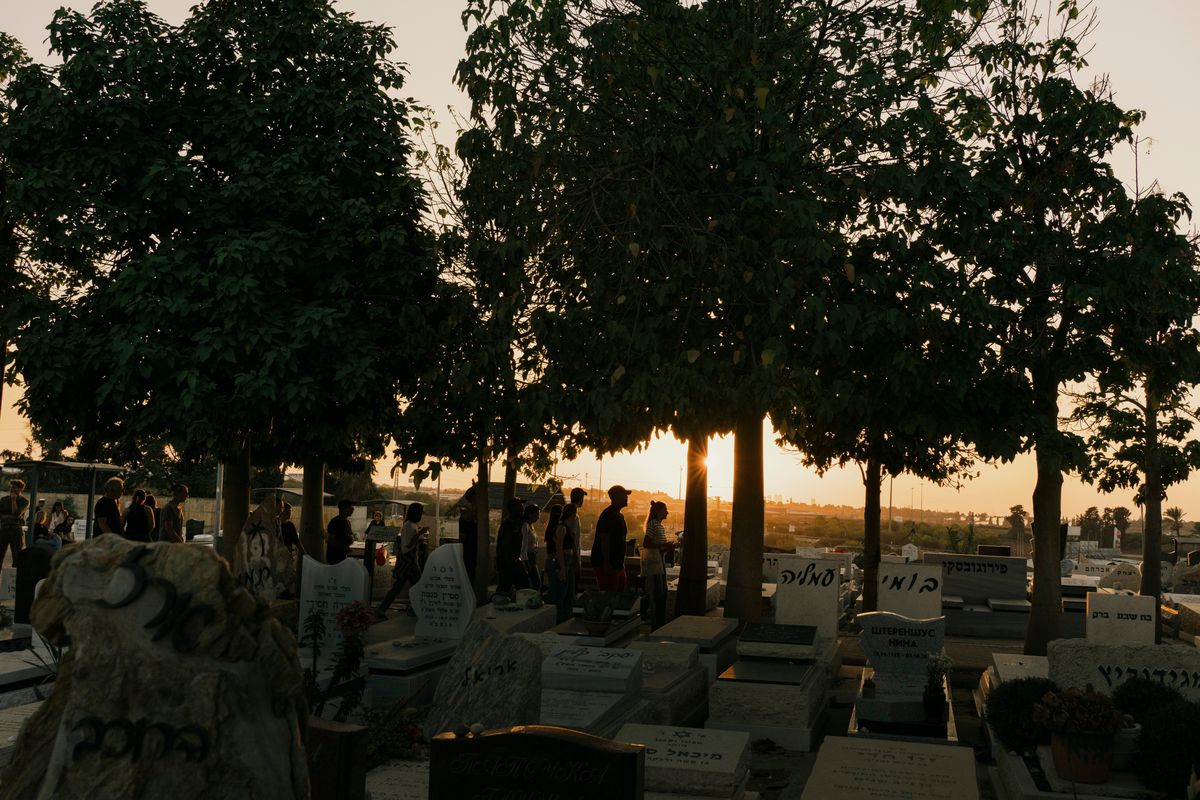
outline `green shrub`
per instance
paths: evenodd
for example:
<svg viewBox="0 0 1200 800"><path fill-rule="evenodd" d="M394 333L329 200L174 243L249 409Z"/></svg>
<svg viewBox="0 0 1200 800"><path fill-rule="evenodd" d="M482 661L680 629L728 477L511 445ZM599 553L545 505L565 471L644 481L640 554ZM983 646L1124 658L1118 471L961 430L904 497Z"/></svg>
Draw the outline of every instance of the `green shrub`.
<svg viewBox="0 0 1200 800"><path fill-rule="evenodd" d="M1178 691L1159 682L1139 677L1130 679L1117 686L1113 693L1113 699L1122 712L1132 717L1137 722L1141 723L1146 716L1161 708L1184 699Z"/></svg>
<svg viewBox="0 0 1200 800"><path fill-rule="evenodd" d="M1049 731L1033 722L1034 706L1042 701L1046 693L1059 691L1057 685L1048 679L1031 677L1005 681L991 691L987 700L985 713L988 721L1000 742L1008 750L1025 752L1049 741Z"/></svg>
<svg viewBox="0 0 1200 800"><path fill-rule="evenodd" d="M1184 797L1190 772L1198 750L1196 734L1200 729L1200 703L1179 700L1148 713L1142 723L1142 731L1138 741L1138 752L1134 762L1134 770L1147 788L1176 797Z"/></svg>

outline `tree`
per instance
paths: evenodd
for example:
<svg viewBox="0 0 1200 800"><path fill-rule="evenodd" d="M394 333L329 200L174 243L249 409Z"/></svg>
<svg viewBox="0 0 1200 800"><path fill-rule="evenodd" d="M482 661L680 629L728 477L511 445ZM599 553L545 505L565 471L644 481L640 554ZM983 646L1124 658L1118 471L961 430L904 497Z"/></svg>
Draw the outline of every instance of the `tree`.
<svg viewBox="0 0 1200 800"><path fill-rule="evenodd" d="M1101 533L1103 529L1103 522L1099 511L1097 507L1090 507L1085 510L1083 515L1075 518L1074 523L1080 527L1080 537L1081 541L1099 541Z"/></svg>
<svg viewBox="0 0 1200 800"><path fill-rule="evenodd" d="M1119 506L1112 509L1112 513L1113 525L1123 537L1128 529L1131 521L1131 512L1127 507Z"/></svg>
<svg viewBox="0 0 1200 800"><path fill-rule="evenodd" d="M1080 46L1091 22L1074 0L1060 2L1049 20L1040 19L1040 5L1024 0L997 0L1002 13L989 38L976 46L962 85L957 122L973 153L970 191L942 223L949 248L981 275L993 313L995 343L1017 412L995 423L1035 453L1037 475L1033 498L1034 572L1031 615L1025 642L1026 654L1044 654L1047 642L1059 636L1061 627L1059 527L1063 474L1084 463L1082 440L1059 425L1059 397L1065 386L1102 367L1109 356L1103 334L1125 314L1114 309L1124 285L1133 224L1133 203L1107 160L1116 145L1130 140L1140 114L1122 109L1112 101L1106 84L1079 87L1075 75L1085 62Z"/></svg>
<svg viewBox="0 0 1200 800"><path fill-rule="evenodd" d="M1009 515L1005 519L1010 528L1011 537L1015 540L1023 540L1026 534L1026 523L1029 516L1021 504L1011 506Z"/></svg>
<svg viewBox="0 0 1200 800"><path fill-rule="evenodd" d="M1164 517L1168 521L1173 536L1178 537L1182 530L1185 513L1180 507L1171 507L1165 510Z"/></svg>
<svg viewBox="0 0 1200 800"><path fill-rule="evenodd" d="M426 331L416 311L437 280L419 222L423 197L407 166L410 150L408 105L393 95L404 83L389 32L334 11L327 0L230 0L198 6L179 28L168 26L136 0L106 0L87 16L60 10L51 24L51 48L64 59L60 67L24 69L8 90L16 109L2 147L13 161L15 207L29 210L39 260L62 266L69 280L17 328L16 363L27 383L23 409L41 437L78 445L84 457L109 444L134 449L145 439L163 440L184 455L212 452L227 462L226 552L231 552L247 507L252 444L270 461L351 463L379 455L410 376L420 371Z"/></svg>
<svg viewBox="0 0 1200 800"><path fill-rule="evenodd" d="M463 16L475 23L458 77L474 103L473 121L489 120L505 138L531 145L528 162L554 190L544 196L548 241L541 267L563 296L547 313L548 373L565 375L584 411L577 415L589 435L616 449L668 428L691 443L721 431L735 431L734 503L726 614L747 622L760 614L763 516L761 447L764 418L776 408L792 408L789 346L799 310L817 282L842 271L847 228L862 208L853 186L881 117L907 100L914 83L929 74L928 59L951 39L959 3L939 4L916 15L907 4L870 2L766 4L565 0L540 4L472 0Z"/></svg>

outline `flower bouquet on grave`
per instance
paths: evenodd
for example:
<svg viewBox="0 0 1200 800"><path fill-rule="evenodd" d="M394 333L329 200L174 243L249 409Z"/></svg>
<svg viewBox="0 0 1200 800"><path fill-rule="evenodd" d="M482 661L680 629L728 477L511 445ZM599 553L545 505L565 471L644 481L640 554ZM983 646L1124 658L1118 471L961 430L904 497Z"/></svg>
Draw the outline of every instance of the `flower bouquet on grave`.
<svg viewBox="0 0 1200 800"><path fill-rule="evenodd" d="M1113 756L1115 734L1123 728L1124 716L1110 698L1093 690L1089 684L1084 690L1071 688L1057 692L1048 692L1034 708L1034 721L1051 731L1051 746L1055 767L1060 777L1077 783L1098 784L1107 782Z"/></svg>
<svg viewBox="0 0 1200 800"><path fill-rule="evenodd" d="M953 668L953 661L943 652L928 655L927 661L927 680L923 693L923 700L926 716L929 721L944 722L948 720L948 711L944 687Z"/></svg>

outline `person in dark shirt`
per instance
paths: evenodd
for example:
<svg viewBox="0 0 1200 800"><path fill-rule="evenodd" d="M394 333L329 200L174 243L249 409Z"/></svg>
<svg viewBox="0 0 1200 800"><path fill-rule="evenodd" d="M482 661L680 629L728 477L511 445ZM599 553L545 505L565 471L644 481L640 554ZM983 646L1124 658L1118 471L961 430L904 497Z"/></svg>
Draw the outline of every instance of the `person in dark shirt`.
<svg viewBox="0 0 1200 800"><path fill-rule="evenodd" d="M125 538L132 541L150 542L154 526L154 511L146 506L147 494L143 489L139 489L134 492L132 501L126 512L124 532Z"/></svg>
<svg viewBox="0 0 1200 800"><path fill-rule="evenodd" d="M506 518L501 522L497 535L497 565L498 581L497 592L514 598L516 589L528 588L528 579L522 556L522 531L524 508L524 502L519 498L512 498L506 508Z"/></svg>
<svg viewBox="0 0 1200 800"><path fill-rule="evenodd" d="M280 522L280 535L283 542L289 550L294 552L300 548L300 542L296 525L292 519L292 504L283 501L279 516Z"/></svg>
<svg viewBox="0 0 1200 800"><path fill-rule="evenodd" d="M627 576L624 568L627 532L627 524L621 510L627 506L630 491L619 485L615 485L608 490L610 505L601 512L597 520L591 553L591 563L596 575L597 585L601 591L624 591L627 583Z"/></svg>
<svg viewBox="0 0 1200 800"><path fill-rule="evenodd" d="M327 526L326 549L326 564L338 564L347 558L352 544L354 540L349 518L355 507L352 501L344 499L338 503L338 515L331 519Z"/></svg>
<svg viewBox="0 0 1200 800"><path fill-rule="evenodd" d="M6 550L10 552L11 565L15 567L17 555L24 549L25 514L30 500L22 495L26 483L19 479L12 479L9 485L10 494L0 499L0 566L4 563Z"/></svg>
<svg viewBox="0 0 1200 800"><path fill-rule="evenodd" d="M462 551L464 564L472 581L474 580L478 546L478 529L475 503L476 487L473 483L465 492L459 504L459 541L462 545Z"/></svg>
<svg viewBox="0 0 1200 800"><path fill-rule="evenodd" d="M117 501L123 496L124 486L123 481L119 478L114 477L109 479L104 486L104 496L97 500L94 509L93 537L105 534L122 534L124 529L121 511Z"/></svg>

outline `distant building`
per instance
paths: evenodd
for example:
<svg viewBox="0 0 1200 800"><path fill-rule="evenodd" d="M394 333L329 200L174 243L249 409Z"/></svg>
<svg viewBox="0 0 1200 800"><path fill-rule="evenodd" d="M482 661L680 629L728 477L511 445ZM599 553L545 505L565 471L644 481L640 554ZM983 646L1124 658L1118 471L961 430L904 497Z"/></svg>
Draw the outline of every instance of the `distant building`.
<svg viewBox="0 0 1200 800"><path fill-rule="evenodd" d="M562 492L553 492L546 486L537 486L527 483L516 483L515 496L524 500L526 504L536 504L539 509L546 510L555 503L566 504ZM503 511L504 499L504 482L488 482L488 509L495 511ZM462 502L462 494L454 502L455 507Z"/></svg>

